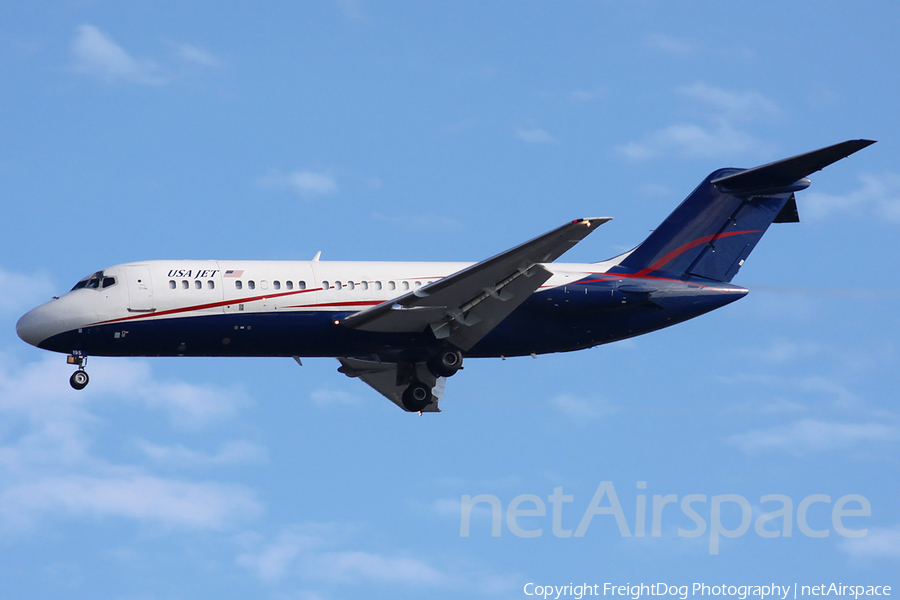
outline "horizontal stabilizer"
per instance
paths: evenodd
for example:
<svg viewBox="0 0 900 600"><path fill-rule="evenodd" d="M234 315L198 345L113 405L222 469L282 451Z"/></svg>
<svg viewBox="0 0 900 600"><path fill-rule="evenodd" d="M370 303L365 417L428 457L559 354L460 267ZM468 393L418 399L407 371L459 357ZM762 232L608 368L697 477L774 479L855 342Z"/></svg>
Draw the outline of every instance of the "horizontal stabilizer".
<svg viewBox="0 0 900 600"><path fill-rule="evenodd" d="M721 191L738 195L754 192L764 193L795 191L806 187L807 183L794 189L787 189L809 175L874 143L876 141L860 139L847 141L817 150L750 169L716 179L710 182Z"/></svg>

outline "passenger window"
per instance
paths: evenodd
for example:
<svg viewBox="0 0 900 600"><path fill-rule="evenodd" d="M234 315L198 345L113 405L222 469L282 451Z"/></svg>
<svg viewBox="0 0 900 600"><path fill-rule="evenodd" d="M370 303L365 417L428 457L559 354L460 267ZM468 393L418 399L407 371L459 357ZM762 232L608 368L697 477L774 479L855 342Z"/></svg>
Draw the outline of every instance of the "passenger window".
<svg viewBox="0 0 900 600"><path fill-rule="evenodd" d="M421 285L422 285L420 281L416 281L414 285L415 285L416 288L421 287Z"/></svg>
<svg viewBox="0 0 900 600"><path fill-rule="evenodd" d="M174 280L170 280L169 283L170 290L171 289L176 289L176 283Z"/></svg>
<svg viewBox="0 0 900 600"><path fill-rule="evenodd" d="M335 288L339 290L341 290L343 286L342 285L341 281L336 281L335 284Z"/></svg>
<svg viewBox="0 0 900 600"><path fill-rule="evenodd" d="M263 290L267 290L268 288L268 282L265 280L261 280L260 284L260 288Z"/></svg>
<svg viewBox="0 0 900 600"><path fill-rule="evenodd" d="M329 282L327 281L323 281L322 284L322 289L324 290L328 290L330 289Z"/></svg>
<svg viewBox="0 0 900 600"><path fill-rule="evenodd" d="M276 280L274 281L273 282L273 288L276 290L280 290L281 286L280 281Z"/></svg>
<svg viewBox="0 0 900 600"><path fill-rule="evenodd" d="M251 289L255 289L255 281L253 280L249 280L248 283L248 288Z"/></svg>
<svg viewBox="0 0 900 600"><path fill-rule="evenodd" d="M182 280L182 288L185 289L189 289L189 282L186 280Z"/></svg>
<svg viewBox="0 0 900 600"><path fill-rule="evenodd" d="M367 290L368 288L368 282L366 281L362 281L360 284L360 285L363 290Z"/></svg>
<svg viewBox="0 0 900 600"><path fill-rule="evenodd" d="M242 281L240 280L235 280L235 289L239 289L238 290L242 289Z"/></svg>
<svg viewBox="0 0 900 600"><path fill-rule="evenodd" d="M207 286L209 290L215 289L215 281L213 280L208 280L207 282Z"/></svg>
<svg viewBox="0 0 900 600"><path fill-rule="evenodd" d="M375 289L377 290L381 290L382 288L382 282L378 281L376 281L375 283L374 281Z"/></svg>
<svg viewBox="0 0 900 600"><path fill-rule="evenodd" d="M291 281L287 281L285 282L286 286L286 289L291 290L293 289L293 282Z"/></svg>
<svg viewBox="0 0 900 600"><path fill-rule="evenodd" d="M199 280L195 280L194 285L195 283L195 289L200 290L202 289L202 282Z"/></svg>
<svg viewBox="0 0 900 600"><path fill-rule="evenodd" d="M306 289L306 285L305 281L299 281L298 284L298 289L300 290L304 290Z"/></svg>
<svg viewBox="0 0 900 600"><path fill-rule="evenodd" d="M353 281L349 281L347 285L351 291L355 289L355 284Z"/></svg>
<svg viewBox="0 0 900 600"><path fill-rule="evenodd" d="M402 284L402 289L404 290L408 290L410 286L408 281L403 281Z"/></svg>
<svg viewBox="0 0 900 600"><path fill-rule="evenodd" d="M389 281L388 284L388 289L390 290L394 290L396 289L396 285L394 281Z"/></svg>

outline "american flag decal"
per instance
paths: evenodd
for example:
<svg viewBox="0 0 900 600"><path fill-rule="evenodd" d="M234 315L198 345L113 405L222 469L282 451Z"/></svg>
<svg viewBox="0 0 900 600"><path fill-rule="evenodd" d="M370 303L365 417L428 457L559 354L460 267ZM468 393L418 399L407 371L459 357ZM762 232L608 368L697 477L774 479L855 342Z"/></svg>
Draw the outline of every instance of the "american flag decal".
<svg viewBox="0 0 900 600"><path fill-rule="evenodd" d="M224 274L224 277L230 277L235 278L240 277L242 276L244 271L242 270L226 270Z"/></svg>

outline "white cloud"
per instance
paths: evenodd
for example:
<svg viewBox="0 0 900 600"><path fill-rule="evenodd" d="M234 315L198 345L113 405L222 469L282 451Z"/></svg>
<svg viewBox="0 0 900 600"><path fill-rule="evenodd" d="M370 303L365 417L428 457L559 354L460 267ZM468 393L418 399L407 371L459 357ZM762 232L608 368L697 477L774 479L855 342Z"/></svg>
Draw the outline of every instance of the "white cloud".
<svg viewBox="0 0 900 600"><path fill-rule="evenodd" d="M212 54L208 51L202 48L185 43L181 43L174 46L175 52L178 57L183 60L203 67L214 68L224 66L224 62L220 59Z"/></svg>
<svg viewBox="0 0 900 600"><path fill-rule="evenodd" d="M751 154L764 155L772 152L772 148L749 133L737 127L735 123L770 119L778 116L782 113L775 103L757 92L733 92L714 87L701 81L688 86L677 88L676 93L701 105L702 123L682 122L648 133L640 141L632 141L616 149L631 160L639 161L669 156L685 159L714 158Z"/></svg>
<svg viewBox="0 0 900 600"><path fill-rule="evenodd" d="M444 516L459 517L461 513L461 500L456 498L443 498L434 501L430 507L437 515ZM480 509L483 508L480 503L472 508L473 514ZM485 509L489 514L489 509Z"/></svg>
<svg viewBox="0 0 900 600"><path fill-rule="evenodd" d="M55 290L48 276L43 274L35 274L27 275L13 272L0 268L0 315L18 315L41 303L50 300Z"/></svg>
<svg viewBox="0 0 900 600"><path fill-rule="evenodd" d="M708 85L704 82L698 81L691 85L677 88L675 92L706 105L706 109L715 111L718 116L732 120L751 120L777 117L782 115L782 111L774 102L757 92L738 92L728 91Z"/></svg>
<svg viewBox="0 0 900 600"><path fill-rule="evenodd" d="M860 398L855 392L844 385L821 375L814 375L800 378L791 383L804 393L813 394L819 394L823 393L831 395L833 398L831 405L836 408L846 408L859 407L863 401Z"/></svg>
<svg viewBox="0 0 900 600"><path fill-rule="evenodd" d="M755 359L773 363L786 363L823 354L827 350L819 344L811 342L784 340L786 339L779 339L771 342L767 348L752 348L740 351L740 353Z"/></svg>
<svg viewBox="0 0 900 600"><path fill-rule="evenodd" d="M238 555L235 562L239 565L246 568L263 581L270 583L283 577L291 564L295 562L300 553L306 551L311 551L321 546L321 541L317 537L291 530L286 530L279 533L275 540L257 552L245 552Z"/></svg>
<svg viewBox="0 0 900 600"><path fill-rule="evenodd" d="M319 389L313 391L309 396L316 405L323 406L337 404L342 404L354 406L361 403L360 397L343 391L330 389Z"/></svg>
<svg viewBox="0 0 900 600"><path fill-rule="evenodd" d="M461 515L462 507L461 498L457 497L453 498L441 498L434 501L427 507L433 512L442 517L447 517L455 519L458 523ZM472 519L490 521L493 517L492 507L486 503L480 502L471 507L469 513Z"/></svg>
<svg viewBox="0 0 900 600"><path fill-rule="evenodd" d="M687 56L693 54L696 50L696 43L662 34L649 34L644 37L644 46L654 50L659 50L672 55L679 56Z"/></svg>
<svg viewBox="0 0 900 600"><path fill-rule="evenodd" d="M599 418L616 412L617 408L604 400L595 398L589 399L580 398L570 394L561 394L549 401L550 405L560 410L568 416L579 420Z"/></svg>
<svg viewBox="0 0 900 600"><path fill-rule="evenodd" d="M158 380L153 377L151 366L147 361L121 358L95 359L91 366L91 384L82 392L85 396L107 394L119 396L131 402L138 402L151 409L165 412L176 426L196 428L207 424L212 421L228 418L234 415L239 407L250 402L249 397L239 388L200 384L171 380Z"/></svg>
<svg viewBox="0 0 900 600"><path fill-rule="evenodd" d="M350 533L360 534L359 528L331 523L324 524L309 523L284 528L269 541L257 534L247 533L234 538L243 550L236 556L235 563L271 586L285 579L302 581L306 585L316 582L326 582L360 586L366 590L359 597L372 595L372 586L385 584L411 588L436 587L496 596L511 593L521 579L521 574L498 575L466 562L449 562L444 560L438 568L430 561L408 553L385 551L379 552L356 548L345 548Z"/></svg>
<svg viewBox="0 0 900 600"><path fill-rule="evenodd" d="M339 552L327 552L318 557L318 570L322 576L339 582L354 581L362 581L386 583L399 583L413 585L439 585L447 582L447 576L425 562L416 558L388 556L362 551L341 551Z"/></svg>
<svg viewBox="0 0 900 600"><path fill-rule="evenodd" d="M257 544L236 556L236 563L250 571L264 582L271 583L293 574L309 579L356 583L397 583L411 585L438 585L450 582L450 578L424 561L400 555L388 555L355 549L343 550L333 549L348 532L347 527L331 524L307 524L285 528L269 543Z"/></svg>
<svg viewBox="0 0 900 600"><path fill-rule="evenodd" d="M884 173L879 175L865 174L859 176L860 186L856 189L841 195L828 194L811 190L803 195L802 215L813 219L822 219L832 215L849 214L858 214L864 211L874 213L892 222L900 223L900 175L892 173Z"/></svg>
<svg viewBox="0 0 900 600"><path fill-rule="evenodd" d="M335 0L339 7L343 15L347 18L356 20L364 18L364 14L361 9L359 0Z"/></svg>
<svg viewBox="0 0 900 600"><path fill-rule="evenodd" d="M332 175L308 170L299 170L288 173L273 172L259 179L258 183L263 187L271 189L292 191L306 198L330 195L338 191L337 183Z"/></svg>
<svg viewBox="0 0 900 600"><path fill-rule="evenodd" d="M72 44L72 51L76 60L75 71L97 77L109 83L124 81L145 85L162 85L170 80L161 73L161 69L157 63L148 59L138 59L133 57L110 37L92 25L86 24L78 27L75 39Z"/></svg>
<svg viewBox="0 0 900 600"><path fill-rule="evenodd" d="M637 161L670 156L683 159L716 158L751 153L761 153L768 149L763 143L748 133L736 129L727 122L720 122L713 125L700 125L689 123L679 123L648 134L640 141L629 142L617 149L628 158Z"/></svg>
<svg viewBox="0 0 900 600"><path fill-rule="evenodd" d="M263 462L267 458L265 449L248 441L238 440L224 443L216 453L207 453L189 449L182 445L166 446L157 445L145 440L137 440L136 445L147 457L155 462L169 466L184 467L199 467L220 466Z"/></svg>
<svg viewBox="0 0 900 600"><path fill-rule="evenodd" d="M606 95L606 90L603 88L592 90L576 90L568 94L568 99L574 103L585 103L604 96Z"/></svg>
<svg viewBox="0 0 900 600"><path fill-rule="evenodd" d="M672 192L670 188L662 184L644 183L638 187L638 192L645 197L664 197L671 196Z"/></svg>
<svg viewBox="0 0 900 600"><path fill-rule="evenodd" d="M755 412L766 413L776 413L799 412L814 406L819 413L824 407L846 416L870 419L883 417L884 413L880 410L868 408L865 401L854 388L848 386L833 378L820 375L796 376L783 376L768 373L764 374L741 374L726 376L717 376L716 380L723 384L740 388L743 393L749 393L752 388L759 387L770 388L755 392L756 398L745 406L759 407ZM878 368L878 358L869 359L863 355L851 352L832 353L829 359L851 369L870 370ZM810 398L805 405L795 400L784 400L781 396L797 398L797 392ZM819 360L816 364L821 365L823 361ZM751 352L746 354L757 355Z"/></svg>
<svg viewBox="0 0 900 600"><path fill-rule="evenodd" d="M242 487L207 481L192 482L153 475L140 465L124 464L96 453L105 422L92 409L100 404L136 404L139 409L166 410L176 423L184 421L192 426L231 414L244 399L242 394L176 382L157 383L144 362L127 359L102 359L92 371L95 378L87 389L78 393L67 386L71 368L56 354L38 362L19 364L13 357L0 357L0 422L6 424L0 446L0 521L8 529L28 528L34 522L46 522L49 515L62 518L119 517L168 526L208 529L218 529L261 512L261 506L252 491ZM170 448L145 443L145 454L169 463L228 464L259 458L263 451L245 442L224 443L218 453L207 455L177 446Z"/></svg>
<svg viewBox="0 0 900 600"><path fill-rule="evenodd" d="M46 465L67 466L87 461L90 441L83 429L94 419L85 406L86 396L75 394L67 384L71 369L66 366L59 355L45 357L42 361L21 365L11 356L0 356L0 420L21 432L19 436L6 435L0 448L0 466L12 474L26 474Z"/></svg>
<svg viewBox="0 0 900 600"><path fill-rule="evenodd" d="M900 559L900 525L889 528L869 528L868 533L865 537L843 540L840 545L841 549L854 558L864 560L884 558Z"/></svg>
<svg viewBox="0 0 900 600"><path fill-rule="evenodd" d="M57 477L47 477L31 482L23 482L7 487L0 495L0 514L10 522L19 525L39 515L55 515L61 513L78 516L109 516L151 521L167 526L219 529L236 520L254 516L260 512L261 507L251 491L237 486L230 486L212 482L186 482L145 475L135 475L124 477L99 477L72 475Z"/></svg>
<svg viewBox="0 0 900 600"><path fill-rule="evenodd" d="M539 128L524 129L522 128L515 128L515 136L522 141L528 143L542 144L555 143L559 143L559 140L544 130Z"/></svg>
<svg viewBox="0 0 900 600"><path fill-rule="evenodd" d="M392 556L358 550L335 550L327 548L338 543L337 538L342 537L339 526L313 525L289 527L280 532L274 540L258 548L240 553L235 562L266 582L271 583L292 573L298 573L306 578L358 583L370 582L437 585L446 581L446 576L423 561L403 556Z"/></svg>
<svg viewBox="0 0 900 600"><path fill-rule="evenodd" d="M783 451L798 456L813 452L851 449L867 444L878 444L891 443L900 439L900 426L876 422L862 423L847 423L829 422L812 419L804 419L794 423L765 429L752 430L746 433L730 436L724 441L751 455L771 451Z"/></svg>
<svg viewBox="0 0 900 600"><path fill-rule="evenodd" d="M771 399L755 400L741 404L732 404L727 410L730 412L737 412L752 413L768 415L773 415L794 414L807 412L811 409L804 404L795 401L782 398L775 398Z"/></svg>

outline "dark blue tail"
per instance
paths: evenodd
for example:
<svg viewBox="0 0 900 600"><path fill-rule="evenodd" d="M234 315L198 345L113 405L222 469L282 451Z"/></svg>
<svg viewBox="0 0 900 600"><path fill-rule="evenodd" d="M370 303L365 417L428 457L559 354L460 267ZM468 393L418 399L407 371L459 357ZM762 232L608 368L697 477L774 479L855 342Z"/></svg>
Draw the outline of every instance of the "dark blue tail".
<svg viewBox="0 0 900 600"><path fill-rule="evenodd" d="M723 282L730 282L772 222L799 222L794 193L809 186L807 176L873 143L869 140L852 140L832 146L751 169L721 169L708 176L669 216L648 238L610 272L626 272L643 276L662 276L686 279L696 277Z"/></svg>

